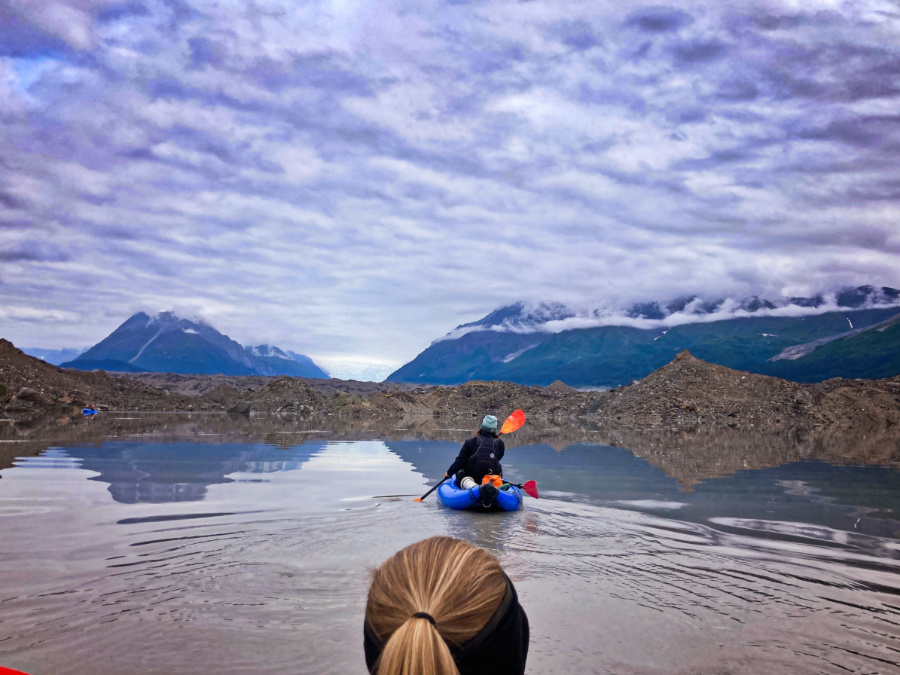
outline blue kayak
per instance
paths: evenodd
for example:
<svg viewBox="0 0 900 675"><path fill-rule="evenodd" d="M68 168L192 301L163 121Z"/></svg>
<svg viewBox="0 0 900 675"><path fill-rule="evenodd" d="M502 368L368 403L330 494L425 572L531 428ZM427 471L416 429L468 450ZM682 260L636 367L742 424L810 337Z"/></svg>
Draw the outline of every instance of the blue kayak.
<svg viewBox="0 0 900 675"><path fill-rule="evenodd" d="M437 487L438 500L446 507L458 510L489 511L515 511L521 509L523 504L523 496L521 490L514 485L506 483L499 489L490 504L486 505L480 491L486 486L477 486L467 490L460 488L457 482L457 478L454 476Z"/></svg>
<svg viewBox="0 0 900 675"><path fill-rule="evenodd" d="M83 411L83 415L86 416L90 416L95 415L98 411L97 409L93 408L84 408Z"/></svg>

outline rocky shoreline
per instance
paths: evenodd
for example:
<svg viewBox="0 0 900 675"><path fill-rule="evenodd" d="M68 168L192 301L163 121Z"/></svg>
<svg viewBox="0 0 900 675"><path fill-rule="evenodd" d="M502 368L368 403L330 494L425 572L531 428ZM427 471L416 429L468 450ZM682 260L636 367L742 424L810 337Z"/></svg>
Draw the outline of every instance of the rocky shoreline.
<svg viewBox="0 0 900 675"><path fill-rule="evenodd" d="M532 420L586 424L639 430L708 429L750 430L764 428L780 430L803 429L874 430L883 437L900 439L900 376L881 380L834 380L808 385L734 370L702 361L684 351L667 365L632 385L602 392L577 391L559 382L544 388L510 383L473 381L457 386L423 386L282 377L195 376L153 373L115 374L61 369L26 355L6 340L0 339L0 416L7 424L28 425L46 416L73 413L88 405L110 410L169 412L232 412L242 414L275 413L322 419L391 417L420 418L475 418L488 412L501 416L521 407Z"/></svg>

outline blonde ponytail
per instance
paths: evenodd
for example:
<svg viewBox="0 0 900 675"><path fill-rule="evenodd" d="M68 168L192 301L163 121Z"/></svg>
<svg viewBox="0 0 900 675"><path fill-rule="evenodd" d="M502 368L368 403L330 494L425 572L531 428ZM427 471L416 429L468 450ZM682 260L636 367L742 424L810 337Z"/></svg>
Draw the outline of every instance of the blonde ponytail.
<svg viewBox="0 0 900 675"><path fill-rule="evenodd" d="M390 637L382 653L378 669L379 675L458 675L458 670L448 647L435 627L426 620L420 619L410 619L398 628Z"/></svg>
<svg viewBox="0 0 900 675"><path fill-rule="evenodd" d="M366 620L384 647L377 665L377 675L459 675L450 650L463 645L477 635L495 613L506 591L506 581L499 561L489 553L460 540L447 537L432 537L401 550L374 571L366 608ZM425 613L428 617L415 617L416 613Z"/></svg>

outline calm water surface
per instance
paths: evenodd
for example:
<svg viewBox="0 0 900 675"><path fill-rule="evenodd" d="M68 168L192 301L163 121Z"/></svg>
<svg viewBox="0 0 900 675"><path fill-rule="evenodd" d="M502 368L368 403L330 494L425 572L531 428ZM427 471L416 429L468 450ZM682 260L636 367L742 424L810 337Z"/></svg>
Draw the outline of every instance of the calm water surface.
<svg viewBox="0 0 900 675"><path fill-rule="evenodd" d="M516 585L532 626L528 673L900 673L900 472L883 466L836 466L820 461L798 461L711 478L686 488L654 465L622 448L578 441L559 449L538 443L509 448L503 467L513 480L536 480L542 496L514 514L477 514L445 510L433 497L415 504L408 495L422 494L448 467L467 431L442 431L443 441L405 437L334 440L329 432L274 430L262 440L217 433L195 422L177 432L129 434L126 419L107 437L88 442L61 442L0 472L0 664L33 673L260 673L364 673L362 622L369 569L409 543L440 533L463 538L496 553Z"/></svg>

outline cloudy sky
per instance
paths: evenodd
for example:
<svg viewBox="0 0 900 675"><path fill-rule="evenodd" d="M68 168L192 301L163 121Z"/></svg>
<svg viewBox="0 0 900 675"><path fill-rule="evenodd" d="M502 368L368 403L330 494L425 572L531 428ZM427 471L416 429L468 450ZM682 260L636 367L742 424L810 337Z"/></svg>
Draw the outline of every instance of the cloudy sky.
<svg viewBox="0 0 900 675"><path fill-rule="evenodd" d="M336 371L341 359L400 366L452 328L517 300L551 300L587 308L685 296L808 295L852 284L900 286L900 6L896 0L693 1L645 5L635 2L491 2L239 0L0 0L0 335L23 347L83 347L96 343L136 311L174 310L185 316L199 316L243 344L268 342L309 355Z"/></svg>

